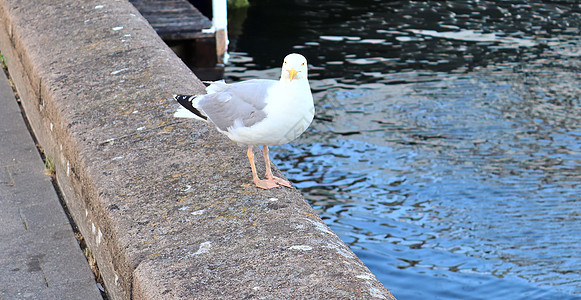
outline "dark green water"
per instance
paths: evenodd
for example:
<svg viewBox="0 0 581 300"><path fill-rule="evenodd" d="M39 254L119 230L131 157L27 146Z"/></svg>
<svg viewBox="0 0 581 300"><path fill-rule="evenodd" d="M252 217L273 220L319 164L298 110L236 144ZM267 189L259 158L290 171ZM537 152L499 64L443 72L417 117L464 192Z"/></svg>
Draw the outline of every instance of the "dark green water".
<svg viewBox="0 0 581 300"><path fill-rule="evenodd" d="M310 78L318 115L308 131L295 142L271 149L274 161L303 194L324 220L356 253L398 299L581 299L581 7L578 1L447 1L443 2L389 1L255 1L247 11L231 12L231 60L226 69L226 81L278 77L282 58L291 51L305 55L310 62Z"/></svg>

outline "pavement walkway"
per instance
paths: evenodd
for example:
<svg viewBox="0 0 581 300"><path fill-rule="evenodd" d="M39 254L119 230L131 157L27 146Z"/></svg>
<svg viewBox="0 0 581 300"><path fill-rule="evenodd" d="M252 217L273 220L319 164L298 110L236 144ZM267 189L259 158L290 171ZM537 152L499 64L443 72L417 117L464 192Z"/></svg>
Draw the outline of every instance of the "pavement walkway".
<svg viewBox="0 0 581 300"><path fill-rule="evenodd" d="M0 300L23 299L102 299L94 277L74 235L72 228L60 203L49 176L45 174L44 164L36 148L33 140L23 120L20 108L15 99L13 91L3 71L0 69Z"/></svg>

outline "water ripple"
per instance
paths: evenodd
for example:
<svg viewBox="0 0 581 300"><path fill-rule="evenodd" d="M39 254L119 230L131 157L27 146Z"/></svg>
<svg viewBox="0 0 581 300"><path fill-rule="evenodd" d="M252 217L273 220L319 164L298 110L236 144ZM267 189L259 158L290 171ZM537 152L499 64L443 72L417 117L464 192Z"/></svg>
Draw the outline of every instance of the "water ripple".
<svg viewBox="0 0 581 300"><path fill-rule="evenodd" d="M399 299L459 298L526 299L554 298L572 299L581 295L581 210L581 61L581 9L575 1L457 1L435 2L403 1L367 1L363 4L345 1L301 1L297 4L255 1L249 10L244 33L236 38L237 48L226 71L227 80L279 77L280 52L299 51L309 58L311 84L316 104L317 115L309 130L292 144L272 147L273 160L296 185L325 220ZM277 20L294 20L293 24L278 25Z"/></svg>

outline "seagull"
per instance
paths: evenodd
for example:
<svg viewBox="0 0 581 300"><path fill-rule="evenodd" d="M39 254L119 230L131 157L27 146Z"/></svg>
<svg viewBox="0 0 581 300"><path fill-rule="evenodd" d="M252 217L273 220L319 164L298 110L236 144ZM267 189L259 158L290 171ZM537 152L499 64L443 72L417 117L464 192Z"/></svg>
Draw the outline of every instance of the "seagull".
<svg viewBox="0 0 581 300"><path fill-rule="evenodd" d="M207 94L201 95L174 95L174 99L184 106L173 115L177 117L192 117L215 125L218 131L224 134L234 142L248 146L247 155L251 166L253 181L257 187L264 189L280 188L281 186L292 187L290 182L281 178L274 176L271 169L268 146L284 144L294 140L304 132L312 122L315 112L313 99L308 80L307 61L305 57L299 54L293 53L286 56L283 63L280 80L256 79L227 84L223 81L211 82L206 89ZM257 174L253 149L253 145L261 145L266 167L266 179L260 179Z"/></svg>

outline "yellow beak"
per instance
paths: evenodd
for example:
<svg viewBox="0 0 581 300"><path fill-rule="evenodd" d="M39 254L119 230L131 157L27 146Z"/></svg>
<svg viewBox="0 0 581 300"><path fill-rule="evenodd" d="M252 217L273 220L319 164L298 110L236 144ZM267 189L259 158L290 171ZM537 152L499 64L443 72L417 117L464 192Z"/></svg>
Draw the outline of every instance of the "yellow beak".
<svg viewBox="0 0 581 300"><path fill-rule="evenodd" d="M292 81L300 71L296 71L294 67L289 70L287 70L289 74L290 80Z"/></svg>

